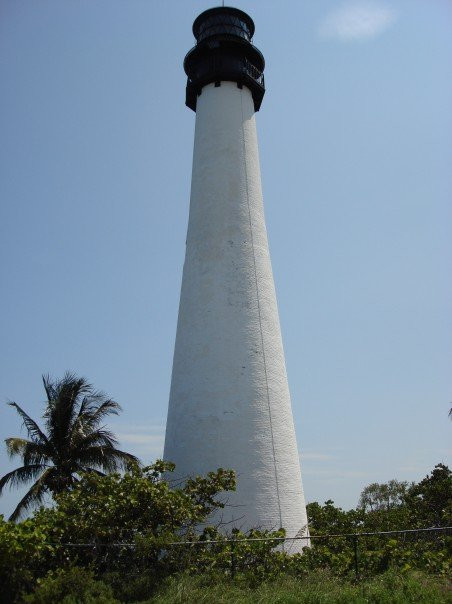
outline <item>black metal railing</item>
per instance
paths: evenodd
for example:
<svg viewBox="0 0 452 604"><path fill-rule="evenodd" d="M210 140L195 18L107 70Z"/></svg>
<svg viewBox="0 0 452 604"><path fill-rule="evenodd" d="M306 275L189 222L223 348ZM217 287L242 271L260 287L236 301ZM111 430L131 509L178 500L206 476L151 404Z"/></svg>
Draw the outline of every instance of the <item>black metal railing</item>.
<svg viewBox="0 0 452 604"><path fill-rule="evenodd" d="M259 84L263 87L265 87L264 76L263 72L261 72L245 58L244 66L243 67L244 73L245 73L251 77Z"/></svg>

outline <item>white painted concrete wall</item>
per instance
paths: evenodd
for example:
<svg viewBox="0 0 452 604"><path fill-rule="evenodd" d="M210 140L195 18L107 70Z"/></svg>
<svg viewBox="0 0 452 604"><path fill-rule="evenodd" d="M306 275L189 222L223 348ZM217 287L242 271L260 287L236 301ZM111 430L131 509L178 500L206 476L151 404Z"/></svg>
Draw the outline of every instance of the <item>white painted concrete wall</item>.
<svg viewBox="0 0 452 604"><path fill-rule="evenodd" d="M236 470L238 477L237 493L228 496L229 506L221 513L225 521L236 520L230 527L277 529L282 525L290 536L295 536L307 523L297 447L264 216L256 128L252 96L247 88L240 89L233 82L222 82L220 87L207 85L198 99L196 121L189 223L174 358L164 457L176 463L177 476L200 474L222 467Z"/></svg>

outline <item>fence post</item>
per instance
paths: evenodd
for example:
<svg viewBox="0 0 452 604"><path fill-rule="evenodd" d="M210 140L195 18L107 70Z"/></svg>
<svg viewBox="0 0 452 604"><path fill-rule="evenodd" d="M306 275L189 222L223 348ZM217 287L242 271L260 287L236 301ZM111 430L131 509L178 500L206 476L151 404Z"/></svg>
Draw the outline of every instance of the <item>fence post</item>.
<svg viewBox="0 0 452 604"><path fill-rule="evenodd" d="M359 580L359 574L358 553L358 535L354 535L354 560L355 570L356 580Z"/></svg>

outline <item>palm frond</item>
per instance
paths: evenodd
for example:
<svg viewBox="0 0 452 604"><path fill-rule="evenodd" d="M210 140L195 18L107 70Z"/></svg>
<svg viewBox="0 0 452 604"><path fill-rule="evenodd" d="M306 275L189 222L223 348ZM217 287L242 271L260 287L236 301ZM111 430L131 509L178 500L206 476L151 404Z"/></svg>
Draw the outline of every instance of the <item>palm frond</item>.
<svg viewBox="0 0 452 604"><path fill-rule="evenodd" d="M79 411L82 396L92 391L92 387L85 378L77 378L74 374L67 372L62 379L58 381L54 381L48 376L43 376L43 382L49 400L44 415L49 436L53 443L57 451L60 455L67 449L71 435L72 430L72 426Z"/></svg>
<svg viewBox="0 0 452 604"><path fill-rule="evenodd" d="M102 428L87 434L82 429L74 433L71 443L75 450L80 452L90 447L101 446L109 447L113 448L117 446L118 441L112 432L111 432Z"/></svg>
<svg viewBox="0 0 452 604"><path fill-rule="evenodd" d="M42 431L37 424L18 404L14 402L9 402L8 405L14 407L22 419L23 423L25 426L30 437L34 442L48 442L47 437Z"/></svg>
<svg viewBox="0 0 452 604"><path fill-rule="evenodd" d="M114 455L117 460L117 463L121 465L122 468L126 469L132 464L136 464L140 465L141 463L138 457L132 454L123 451L118 449L114 449Z"/></svg>
<svg viewBox="0 0 452 604"><path fill-rule="evenodd" d="M104 401L108 400L106 393L100 390L95 390L91 386L91 389L85 393L84 400L85 406L85 410L91 412L95 411Z"/></svg>
<svg viewBox="0 0 452 604"><path fill-rule="evenodd" d="M8 455L11 458L19 454L22 458L24 465L35 464L39 464L51 459L49 447L47 443L37 443L29 440L18 438L9 438L5 440Z"/></svg>
<svg viewBox="0 0 452 604"><path fill-rule="evenodd" d="M28 465L25 465L10 472L3 476L0 480L0 496L5 486L9 483L10 488L20 486L37 477L42 472L49 468L44 464L32 464Z"/></svg>
<svg viewBox="0 0 452 604"><path fill-rule="evenodd" d="M52 465L53 457L51 448L48 444L44 444L29 442L25 447L23 451L23 461L24 465L29 465L46 463L46 465Z"/></svg>
<svg viewBox="0 0 452 604"><path fill-rule="evenodd" d="M115 401L111 399L108 399L103 401L101 405L97 408L93 415L97 422L103 419L107 415L113 414L117 416L122 409L120 405Z"/></svg>
<svg viewBox="0 0 452 604"><path fill-rule="evenodd" d="M53 468L48 468L33 485L18 504L8 520L14 522L17 520L32 506L42 503L45 494L48 490L47 483L52 474Z"/></svg>
<svg viewBox="0 0 452 604"><path fill-rule="evenodd" d="M107 472L111 472L121 469L125 469L131 464L139 464L138 458L133 455L112 447L106 446L93 446L85 449L80 454L78 458L78 463L83 466L90 466L99 468Z"/></svg>
<svg viewBox="0 0 452 604"><path fill-rule="evenodd" d="M99 430L99 425L101 421L106 415L111 414L117 415L121 409L120 405L111 399L106 399L105 393L98 392L91 396L87 396L83 398L78 415L72 425L71 443L79 443L81 439L88 437L95 432L103 433L106 438L101 442L92 441L93 444L117 445L117 441L112 433L105 431L102 426Z"/></svg>
<svg viewBox="0 0 452 604"><path fill-rule="evenodd" d="M80 413L79 416L89 423L92 428L97 427L104 417L111 414L118 415L121 410L121 406L115 401L111 399L107 399L103 393L98 393L98 397L94 398L95 397L84 398L83 404L87 400L84 409L84 414Z"/></svg>
<svg viewBox="0 0 452 604"><path fill-rule="evenodd" d="M87 396L85 396L82 400L80 406L77 419L74 423L74 424L87 417L91 417L91 408L92 402L91 397Z"/></svg>
<svg viewBox="0 0 452 604"><path fill-rule="evenodd" d="M42 379L44 388L46 392L47 399L49 403L54 400L56 396L54 382L48 373L44 375L42 375Z"/></svg>
<svg viewBox="0 0 452 604"><path fill-rule="evenodd" d="M11 458L17 455L23 455L23 451L24 451L27 444L32 443L32 441L16 437L6 438L5 441L8 457Z"/></svg>

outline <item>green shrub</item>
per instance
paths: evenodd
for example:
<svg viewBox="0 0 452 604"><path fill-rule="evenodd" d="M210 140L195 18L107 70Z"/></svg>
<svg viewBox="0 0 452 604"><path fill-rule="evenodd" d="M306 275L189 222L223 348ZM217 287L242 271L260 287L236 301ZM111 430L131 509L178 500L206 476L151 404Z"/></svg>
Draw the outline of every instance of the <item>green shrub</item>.
<svg viewBox="0 0 452 604"><path fill-rule="evenodd" d="M23 597L23 601L28 604L116 604L120 602L113 597L113 592L110 586L101 581L95 580L93 572L84 568L74 567L67 569L59 569L55 571L51 571L43 578L38 580L37 586L34 592Z"/></svg>
<svg viewBox="0 0 452 604"><path fill-rule="evenodd" d="M18 524L5 521L0 514L0 602L5 603L14 602L20 592L32 589L35 581L35 577L46 573L51 566L55 555L55 551L52 545L47 542L46 525L37 525L32 518Z"/></svg>
<svg viewBox="0 0 452 604"><path fill-rule="evenodd" d="M286 555L279 546L284 532L232 531L232 544L217 528L207 526L200 534L195 528L205 523L212 512L222 506L217 500L218 493L235 489L234 473L220 469L175 487L166 478L174 465L159 461L145 468L134 467L123 475L113 474L106 476L87 474L70 490L57 496L54 508L37 511L32 518L17 524L0 520L0 603L11 604L20 601L20 593L31 593L40 577L38 589L30 598L46 597L83 568L92 570L95 575L112 588L105 597L114 597L123 602L136 602L151 598L169 576L185 576L175 582L179 591L196 587L196 577L202 576L204 582L211 580L210 591L240 589L259 595L266 585L289 582L293 592L302 584L316 594L311 578L321 575L330 586L318 601L329 602L331 594L341 586L340 594L355 590L355 559L353 537L328 538L329 534L370 533L384 529L416 527L430 519L443 523L449 520L452 506L450 469L440 465L419 484L408 488L404 496L388 506L344 511L329 500L323 505L312 503L307 506L310 531L314 538L304 554ZM392 577L391 572L403 572L403 585L409 596L419 587L416 579L407 588L409 575L415 570L439 577L449 577L452 554L452 537L428 531L420 534L361 536L358 542L359 579L376 578L365 583L369 603L379 590L384 590L379 576ZM91 597L90 592L82 596L68 592L63 595L82 602ZM385 494L384 485L372 485L373 492ZM268 541L244 541L246 537L266 537ZM221 588L222 582L229 581L228 588ZM64 601L49 595L55 602ZM402 588L397 583L394 593Z"/></svg>

